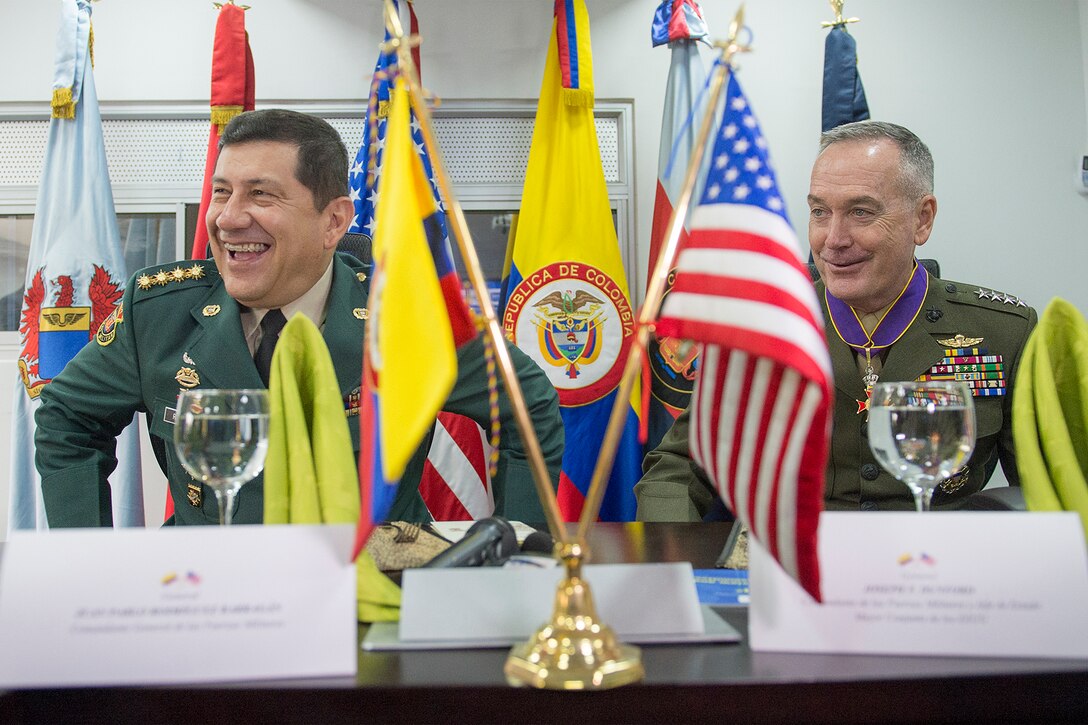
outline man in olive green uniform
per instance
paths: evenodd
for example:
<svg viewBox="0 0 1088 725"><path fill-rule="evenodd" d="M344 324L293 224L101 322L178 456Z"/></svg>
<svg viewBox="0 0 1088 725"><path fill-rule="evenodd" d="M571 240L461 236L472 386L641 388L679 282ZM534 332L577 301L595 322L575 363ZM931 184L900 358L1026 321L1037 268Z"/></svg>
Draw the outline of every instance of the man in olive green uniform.
<svg viewBox="0 0 1088 725"><path fill-rule="evenodd" d="M214 262L190 261L144 270L132 279L117 310L102 326L95 337L43 391L37 416L36 457L49 526L112 526L108 476L115 467L115 437L137 411L145 413L158 463L168 478L178 524L217 523L219 513L213 492L185 473L172 444L177 395L184 388L265 388L256 364L267 320L300 312L319 325L330 351L356 451L359 446L359 402L368 287L365 265L334 250L354 216L353 204L347 194L348 154L337 132L323 120L295 112L269 110L246 113L233 120L222 136L207 221ZM499 470L493 483L496 514L531 520L544 520L508 402L502 398ZM530 359L511 349L553 481L557 481L563 446L563 431L554 387ZM444 409L489 425L488 400L482 341L474 340L458 351L458 380ZM421 521L430 519L417 488L430 439L423 443L406 470L389 518ZM260 523L263 518L263 488L260 476L238 492L234 523Z"/></svg>
<svg viewBox="0 0 1088 725"><path fill-rule="evenodd" d="M915 506L908 488L881 468L870 451L867 435L868 388L878 381L916 380L960 374L970 377L976 412L977 443L966 468L937 487L931 503L934 508L960 508L967 496L982 489L1000 460L1008 481L1018 483L1011 429L1011 388L1023 346L1037 319L1035 311L1017 298L987 288L942 280L929 275L915 260L915 249L928 241L937 209L933 188L933 161L926 146L911 132L895 124L867 121L838 127L824 134L811 177L809 240L821 279L815 286L822 303L835 383L832 440L826 472L825 505L830 510L909 510ZM710 480L689 455L687 411L644 462L644 476L636 488L639 520L700 520L713 509L717 497Z"/></svg>

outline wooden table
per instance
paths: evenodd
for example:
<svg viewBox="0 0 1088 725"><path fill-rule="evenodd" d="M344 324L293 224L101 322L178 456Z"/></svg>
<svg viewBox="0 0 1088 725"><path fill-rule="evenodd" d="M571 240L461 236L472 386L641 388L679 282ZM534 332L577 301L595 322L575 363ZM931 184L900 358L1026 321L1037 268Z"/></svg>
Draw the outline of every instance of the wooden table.
<svg viewBox="0 0 1088 725"><path fill-rule="evenodd" d="M214 722L358 722L362 721L461 722L561 721L566 722L700 721L733 722L913 722L1088 722L1088 660L948 658L755 653L745 644L643 646L645 681L638 685L597 693L545 692L508 688L502 674L506 650L360 653L356 678L166 687L61 688L0 693L0 722L108 721L112 723L193 721ZM597 526L591 538L594 562L649 561L690 561L698 568L710 568L720 552L731 524L606 524ZM742 632L748 630L746 609L727 609L724 617Z"/></svg>

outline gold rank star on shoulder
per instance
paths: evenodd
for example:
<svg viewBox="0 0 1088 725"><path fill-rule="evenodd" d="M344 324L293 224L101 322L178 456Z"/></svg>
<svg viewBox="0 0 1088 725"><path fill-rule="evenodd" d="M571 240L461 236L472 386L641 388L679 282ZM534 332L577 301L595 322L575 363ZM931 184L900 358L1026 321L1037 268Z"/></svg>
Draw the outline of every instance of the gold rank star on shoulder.
<svg viewBox="0 0 1088 725"><path fill-rule="evenodd" d="M137 287L141 290L148 290L155 286L164 286L171 282L182 282L187 280L204 278L204 267L198 264L194 264L186 268L178 266L171 270L159 270L153 274L142 274L136 280Z"/></svg>

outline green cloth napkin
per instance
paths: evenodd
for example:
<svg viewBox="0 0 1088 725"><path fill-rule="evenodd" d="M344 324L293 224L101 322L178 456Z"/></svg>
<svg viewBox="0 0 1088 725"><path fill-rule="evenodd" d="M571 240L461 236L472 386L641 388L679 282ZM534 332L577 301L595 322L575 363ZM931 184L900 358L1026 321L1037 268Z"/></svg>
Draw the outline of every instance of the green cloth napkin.
<svg viewBox="0 0 1088 725"><path fill-rule="evenodd" d="M1071 303L1056 297L1050 302L1027 341L1014 386L1012 420L1017 463L1026 505L1029 510L1048 511L1064 510L1078 512L1088 537L1088 382L1088 322Z"/></svg>
<svg viewBox="0 0 1088 725"><path fill-rule="evenodd" d="M264 470L264 524L357 523L360 511L358 480L351 438L332 360L320 332L309 318L297 312L283 328L273 356L269 389L270 405L269 449ZM358 617L360 621L395 621L399 619L401 590L378 569L370 555L364 551L356 560Z"/></svg>

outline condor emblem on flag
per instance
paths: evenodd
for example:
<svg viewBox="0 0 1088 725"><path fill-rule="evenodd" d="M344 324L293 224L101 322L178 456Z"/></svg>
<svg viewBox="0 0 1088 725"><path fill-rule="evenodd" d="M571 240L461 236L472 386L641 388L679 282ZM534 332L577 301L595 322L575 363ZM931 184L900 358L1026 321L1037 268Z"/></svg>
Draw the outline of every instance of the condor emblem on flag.
<svg viewBox="0 0 1088 725"><path fill-rule="evenodd" d="M80 275L61 275L49 280L44 267L38 269L24 295L21 330L23 341L19 364L24 386L31 398L37 398L43 386L63 370L65 366L96 333L113 312L122 295L122 288L103 265L91 264L92 272L85 292L77 288L81 286ZM52 302L52 306L44 306L47 299ZM122 321L118 314L114 323Z"/></svg>
<svg viewBox="0 0 1088 725"><path fill-rule="evenodd" d="M619 381L633 331L633 313L622 290L609 275L590 265L570 262L548 264L524 279L512 292L504 317L504 327L508 336L538 363L558 390L561 405L583 405L599 399L613 390ZM536 345L525 343L535 339Z"/></svg>
<svg viewBox="0 0 1088 725"><path fill-rule="evenodd" d="M87 342L90 336L90 307L51 307L41 309L39 327L39 374L42 378L51 379L61 371L67 363Z"/></svg>
<svg viewBox="0 0 1088 725"><path fill-rule="evenodd" d="M577 366L581 362L592 363L600 353L598 329L600 322L598 312L603 301L584 290L579 290L575 293L555 291L533 305L537 308L538 315L534 322L538 328L541 352L554 364L569 363L564 374L570 378L577 378L581 373Z"/></svg>

